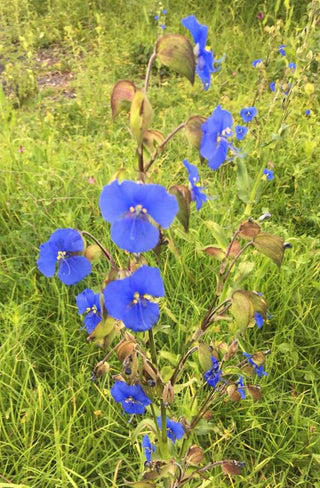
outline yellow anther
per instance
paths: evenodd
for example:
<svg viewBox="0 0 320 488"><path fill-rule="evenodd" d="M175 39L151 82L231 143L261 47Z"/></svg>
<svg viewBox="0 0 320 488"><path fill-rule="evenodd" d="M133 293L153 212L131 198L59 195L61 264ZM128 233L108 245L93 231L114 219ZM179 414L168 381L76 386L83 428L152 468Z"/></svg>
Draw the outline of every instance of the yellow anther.
<svg viewBox="0 0 320 488"><path fill-rule="evenodd" d="M138 300L137 299L133 299L132 302L134 305L138 303Z"/></svg>
<svg viewBox="0 0 320 488"><path fill-rule="evenodd" d="M147 213L147 209L146 208L142 208L142 211L145 215Z"/></svg>
<svg viewBox="0 0 320 488"><path fill-rule="evenodd" d="M221 141L221 137L219 135L217 138L217 142L220 142Z"/></svg>
<svg viewBox="0 0 320 488"><path fill-rule="evenodd" d="M139 292L135 292L134 295L134 299L139 299L140 297L140 296Z"/></svg>
<svg viewBox="0 0 320 488"><path fill-rule="evenodd" d="M58 251L57 258L57 260L61 260L65 258L66 254L66 251Z"/></svg>
<svg viewBox="0 0 320 488"><path fill-rule="evenodd" d="M134 213L135 211L134 207L132 205L129 209L130 213Z"/></svg>

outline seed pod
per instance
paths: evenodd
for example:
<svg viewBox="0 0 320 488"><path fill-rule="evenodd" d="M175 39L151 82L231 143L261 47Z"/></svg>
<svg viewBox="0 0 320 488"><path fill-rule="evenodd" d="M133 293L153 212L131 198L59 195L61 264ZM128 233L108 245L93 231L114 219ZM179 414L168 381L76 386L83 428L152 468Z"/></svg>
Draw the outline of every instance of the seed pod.
<svg viewBox="0 0 320 488"><path fill-rule="evenodd" d="M227 387L227 392L229 397L232 402L237 402L241 400L241 396L238 390L237 391L237 386L234 384L232 384Z"/></svg>
<svg viewBox="0 0 320 488"><path fill-rule="evenodd" d="M192 445L188 450L185 457L185 460L187 464L198 465L201 463L204 457L203 449L200 447L196 445Z"/></svg>
<svg viewBox="0 0 320 488"><path fill-rule="evenodd" d="M238 350L238 341L236 338L229 346L227 351L223 358L224 361L226 361L234 357L236 354Z"/></svg>
<svg viewBox="0 0 320 488"><path fill-rule="evenodd" d="M174 389L171 383L171 381L170 381L164 386L162 398L164 405L167 406L173 403L174 399Z"/></svg>
<svg viewBox="0 0 320 488"><path fill-rule="evenodd" d="M108 372L109 372L110 368L109 364L103 361L99 361L101 362L98 362L93 371L94 380L102 376Z"/></svg>
<svg viewBox="0 0 320 488"><path fill-rule="evenodd" d="M117 348L116 352L119 359L122 363L124 361L126 357L133 353L135 346L135 342L131 341L127 341L121 342Z"/></svg>
<svg viewBox="0 0 320 488"><path fill-rule="evenodd" d="M262 394L260 386L256 385L248 385L247 388L248 394L252 397L253 401L258 401L262 398Z"/></svg>

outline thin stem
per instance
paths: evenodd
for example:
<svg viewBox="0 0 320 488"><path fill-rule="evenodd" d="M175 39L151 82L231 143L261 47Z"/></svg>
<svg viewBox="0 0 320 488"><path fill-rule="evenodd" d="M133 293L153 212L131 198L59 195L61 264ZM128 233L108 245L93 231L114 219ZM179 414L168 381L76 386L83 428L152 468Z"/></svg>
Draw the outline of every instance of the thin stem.
<svg viewBox="0 0 320 488"><path fill-rule="evenodd" d="M138 159L138 168L140 176L141 179L144 173L145 172L144 167L143 153L143 149L142 145L143 144L139 145L137 149Z"/></svg>
<svg viewBox="0 0 320 488"><path fill-rule="evenodd" d="M107 259L110 263L112 267L112 268L116 269L117 267L115 262L112 256L95 237L90 233L86 231L80 231L81 235L83 235L87 236L93 240L99 247Z"/></svg>
<svg viewBox="0 0 320 488"><path fill-rule="evenodd" d="M227 279L233 267L237 261L238 259L248 247L249 247L255 244L254 243L253 241L250 241L243 247L235 257L231 264L230 265L223 278L223 282L225 282Z"/></svg>
<svg viewBox="0 0 320 488"><path fill-rule="evenodd" d="M160 153L165 147L166 145L173 136L178 132L184 128L186 123L184 122L174 129L164 140L157 148L148 162L145 167L145 172L147 172L150 168Z"/></svg>
<svg viewBox="0 0 320 488"><path fill-rule="evenodd" d="M157 367L157 357L155 345L153 333L151 328L148 332L149 336L149 342L151 357L154 365Z"/></svg>
<svg viewBox="0 0 320 488"><path fill-rule="evenodd" d="M150 76L153 63L156 58L156 52L153 52L153 53L150 58L148 64L145 79L144 87L144 91L145 93L148 91L149 85Z"/></svg>
<svg viewBox="0 0 320 488"><path fill-rule="evenodd" d="M212 320L212 318L217 312L217 311L225 305L230 303L231 302L231 298L228 298L222 302L216 307L214 309L214 304L216 300L214 302L206 314L202 322L201 326L201 330L205 331ZM227 309L229 308L228 306Z"/></svg>
<svg viewBox="0 0 320 488"><path fill-rule="evenodd" d="M106 354L106 356L101 360L100 364L102 364L106 362L112 354L112 353L127 339L123 338Z"/></svg>
<svg viewBox="0 0 320 488"><path fill-rule="evenodd" d="M157 418L154 407L153 402L152 404L151 402L150 407L152 414L153 418L158 434L159 438L160 436L160 430L157 422Z"/></svg>
<svg viewBox="0 0 320 488"><path fill-rule="evenodd" d="M198 349L198 346L194 346L194 347L187 351L184 356L181 357L172 375L170 380L172 385L172 387L175 383L179 374L181 371L188 357L194 352Z"/></svg>

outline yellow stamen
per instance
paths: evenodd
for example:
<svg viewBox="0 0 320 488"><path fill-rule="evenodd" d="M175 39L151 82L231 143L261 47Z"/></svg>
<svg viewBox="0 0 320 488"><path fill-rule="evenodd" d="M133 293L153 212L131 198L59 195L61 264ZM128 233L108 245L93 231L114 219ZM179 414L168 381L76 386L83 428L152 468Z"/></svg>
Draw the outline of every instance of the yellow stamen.
<svg viewBox="0 0 320 488"><path fill-rule="evenodd" d="M66 251L58 251L57 258L58 261L64 259L66 255Z"/></svg>

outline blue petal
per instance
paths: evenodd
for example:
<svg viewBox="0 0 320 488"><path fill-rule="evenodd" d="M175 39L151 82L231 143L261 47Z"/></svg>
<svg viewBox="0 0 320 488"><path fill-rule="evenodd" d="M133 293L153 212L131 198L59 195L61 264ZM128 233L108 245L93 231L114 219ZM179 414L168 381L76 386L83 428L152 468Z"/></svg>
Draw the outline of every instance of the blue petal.
<svg viewBox="0 0 320 488"><path fill-rule="evenodd" d="M159 240L159 230L147 220L144 214L134 215L129 214L129 215L113 223L111 229L111 238L119 247L133 253L137 253L149 251L155 247Z"/></svg>
<svg viewBox="0 0 320 488"><path fill-rule="evenodd" d="M127 309L123 319L122 319L126 327L136 332L145 331L151 329L156 322L158 321L160 313L159 309L159 305L145 299L143 300L139 300L138 303L133 305Z"/></svg>
<svg viewBox="0 0 320 488"><path fill-rule="evenodd" d="M144 405L140 403L136 403L133 401L128 400L124 402L122 402L122 406L125 412L131 415L135 414L139 414L141 415L145 413L145 407Z"/></svg>
<svg viewBox="0 0 320 488"><path fill-rule="evenodd" d="M246 135L248 131L248 128L244 126L236 125L238 126L235 126L236 139L239 140L243 140Z"/></svg>
<svg viewBox="0 0 320 488"><path fill-rule="evenodd" d="M116 381L112 388L111 387L110 392L116 402L121 402L130 396L130 391L128 391L128 389L129 385L128 385L124 382L120 381Z"/></svg>
<svg viewBox="0 0 320 488"><path fill-rule="evenodd" d="M62 260L58 272L58 276L61 280L61 281L67 285L72 285L77 283L87 276L91 271L91 263L86 257L82 256L75 256Z"/></svg>
<svg viewBox="0 0 320 488"><path fill-rule="evenodd" d="M264 323L264 319L262 315L260 313L256 312L255 311L254 316L255 322L258 328L261 329Z"/></svg>
<svg viewBox="0 0 320 488"><path fill-rule="evenodd" d="M201 50L197 59L196 72L204 86L206 92L210 86L211 80L211 73L216 71L213 66L213 56L212 52L205 50L202 51Z"/></svg>
<svg viewBox="0 0 320 488"><path fill-rule="evenodd" d="M122 320L125 314L127 308L133 302L135 290L136 291L132 285L132 281L131 276L123 279L113 281L109 283L103 291L105 304L106 308L111 316L118 320Z"/></svg>
<svg viewBox="0 0 320 488"><path fill-rule="evenodd" d="M190 182L192 183L199 182L200 180L199 172L197 167L191 163L190 164L186 158L183 162L183 164L187 170L188 172L188 177Z"/></svg>
<svg viewBox="0 0 320 488"><path fill-rule="evenodd" d="M219 145L217 145L216 150L208 159L208 164L211 169L216 170L225 162L227 155L229 144L225 139L221 139L219 143Z"/></svg>
<svg viewBox="0 0 320 488"><path fill-rule="evenodd" d="M91 334L97 326L101 321L101 316L97 313L95 313L92 311L85 316L84 321L85 326L88 333Z"/></svg>
<svg viewBox="0 0 320 488"><path fill-rule="evenodd" d="M56 247L57 251L78 252L83 251L84 247L84 243L81 234L77 230L69 228L64 229L59 229L54 232L50 237L49 242Z"/></svg>
<svg viewBox="0 0 320 488"><path fill-rule="evenodd" d="M120 184L117 179L110 184L104 187L100 196L99 203L101 212L104 219L108 222L114 222L125 213L129 212L130 206L134 205L133 196L135 190L138 184L130 181L125 181Z"/></svg>
<svg viewBox="0 0 320 488"><path fill-rule="evenodd" d="M78 309L78 312L80 315L85 313L87 310L87 308L91 308L95 303L95 294L92 289L87 288L81 293L76 297L76 301Z"/></svg>
<svg viewBox="0 0 320 488"><path fill-rule="evenodd" d="M152 184L148 185L143 185L143 191L141 191L141 202L146 209L148 213L161 227L166 228L170 226L174 219L179 209L178 203L176 198L174 195L170 195L165 188L160 185Z"/></svg>
<svg viewBox="0 0 320 488"><path fill-rule="evenodd" d="M57 260L57 250L49 242L40 245L40 256L37 262L37 265L39 269L45 276L49 277L53 277L55 273L56 266Z"/></svg>
<svg viewBox="0 0 320 488"><path fill-rule="evenodd" d="M196 208L198 212L202 207L202 204L208 201L208 197L203 193L200 191L204 188L202 187L193 186L191 192L193 201L196 201Z"/></svg>
<svg viewBox="0 0 320 488"><path fill-rule="evenodd" d="M191 15L181 20L184 27L188 29L193 37L194 41L195 44L199 44L200 48L204 49L206 45L208 32L208 27L203 25L199 23L194 15Z"/></svg>
<svg viewBox="0 0 320 488"><path fill-rule="evenodd" d="M136 270L131 277L132 283L133 288L142 295L146 294L157 297L161 297L164 296L165 292L160 270L158 268L143 266Z"/></svg>

